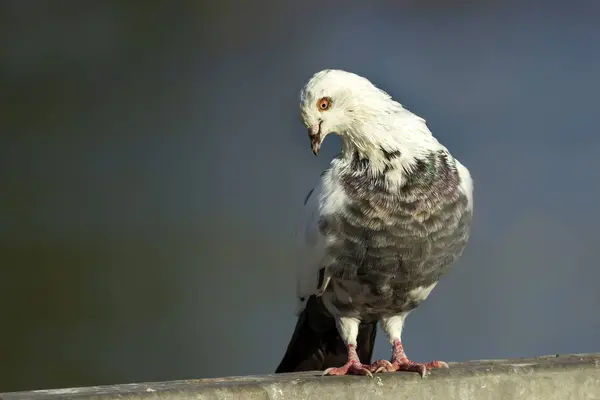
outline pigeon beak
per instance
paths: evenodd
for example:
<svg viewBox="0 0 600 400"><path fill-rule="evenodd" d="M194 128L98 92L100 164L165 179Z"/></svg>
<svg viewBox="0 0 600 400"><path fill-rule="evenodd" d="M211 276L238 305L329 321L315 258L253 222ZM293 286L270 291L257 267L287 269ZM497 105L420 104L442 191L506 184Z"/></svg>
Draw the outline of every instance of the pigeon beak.
<svg viewBox="0 0 600 400"><path fill-rule="evenodd" d="M319 150L322 142L321 133L321 122L317 123L319 124L312 125L312 126L308 128L308 133L311 143L311 145L312 151L315 156L318 155Z"/></svg>

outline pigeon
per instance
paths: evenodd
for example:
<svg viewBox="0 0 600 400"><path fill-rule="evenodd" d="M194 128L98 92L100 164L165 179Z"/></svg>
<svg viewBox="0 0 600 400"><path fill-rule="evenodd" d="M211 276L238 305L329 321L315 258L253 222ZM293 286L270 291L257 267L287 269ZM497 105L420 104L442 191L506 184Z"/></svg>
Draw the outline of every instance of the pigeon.
<svg viewBox="0 0 600 400"><path fill-rule="evenodd" d="M317 155L326 136L335 132L341 139L341 151L321 175L318 185L310 191L304 203L305 211L298 237L300 241L297 271L297 321L294 332L276 373L315 370L324 370L323 375L372 375L379 372L412 371L424 377L433 369L449 367L445 361L414 362L407 357L401 339L406 317L428 297L440 279L461 256L469 240L473 213L473 181L469 171L433 136L424 119L410 111L364 77L343 70L325 69L313 75L301 91L300 104L302 121L307 128L312 152ZM371 361L378 322L388 336L392 349L391 360Z"/></svg>

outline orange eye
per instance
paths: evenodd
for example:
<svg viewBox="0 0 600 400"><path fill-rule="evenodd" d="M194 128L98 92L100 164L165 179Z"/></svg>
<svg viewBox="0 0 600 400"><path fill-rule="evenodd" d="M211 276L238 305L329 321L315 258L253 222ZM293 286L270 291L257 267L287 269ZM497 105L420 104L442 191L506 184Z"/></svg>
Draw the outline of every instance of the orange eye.
<svg viewBox="0 0 600 400"><path fill-rule="evenodd" d="M329 109L331 105L331 99L327 97L322 97L317 103L317 105L320 111L325 111Z"/></svg>

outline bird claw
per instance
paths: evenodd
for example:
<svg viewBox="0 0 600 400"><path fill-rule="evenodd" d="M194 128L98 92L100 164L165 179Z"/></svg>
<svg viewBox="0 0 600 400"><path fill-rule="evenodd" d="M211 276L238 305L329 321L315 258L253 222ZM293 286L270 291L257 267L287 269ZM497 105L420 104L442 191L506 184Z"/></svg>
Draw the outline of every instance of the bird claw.
<svg viewBox="0 0 600 400"><path fill-rule="evenodd" d="M370 365L369 368L372 373L387 372L392 372L396 371L396 370L391 362L387 360L382 359L375 362Z"/></svg>
<svg viewBox="0 0 600 400"><path fill-rule="evenodd" d="M371 370L369 369L370 365L365 365L357 361L349 361L341 367L334 367L326 369L323 373L323 376L328 375L332 376L353 375L365 375L371 377L373 377Z"/></svg>
<svg viewBox="0 0 600 400"><path fill-rule="evenodd" d="M426 363L417 363L406 359L401 361L396 360L392 362L385 360L378 360L369 366L369 370L374 373L385 372L405 371L408 372L418 372L422 378L425 378L429 373L431 369L444 368L449 368L448 364L443 361L433 361Z"/></svg>

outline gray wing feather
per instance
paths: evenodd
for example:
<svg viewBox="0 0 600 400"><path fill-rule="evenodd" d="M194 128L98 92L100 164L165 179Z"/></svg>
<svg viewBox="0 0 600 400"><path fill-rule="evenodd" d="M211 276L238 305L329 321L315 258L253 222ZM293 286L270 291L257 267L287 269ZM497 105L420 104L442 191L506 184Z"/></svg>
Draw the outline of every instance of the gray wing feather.
<svg viewBox="0 0 600 400"><path fill-rule="evenodd" d="M321 233L318 225L320 217L320 201L322 189L322 182L319 185L310 191L305 200L303 218L299 226L297 234L296 283L296 293L298 302L296 312L297 316L301 313L311 295L316 293L319 279L319 271L321 263L325 253L325 238Z"/></svg>

